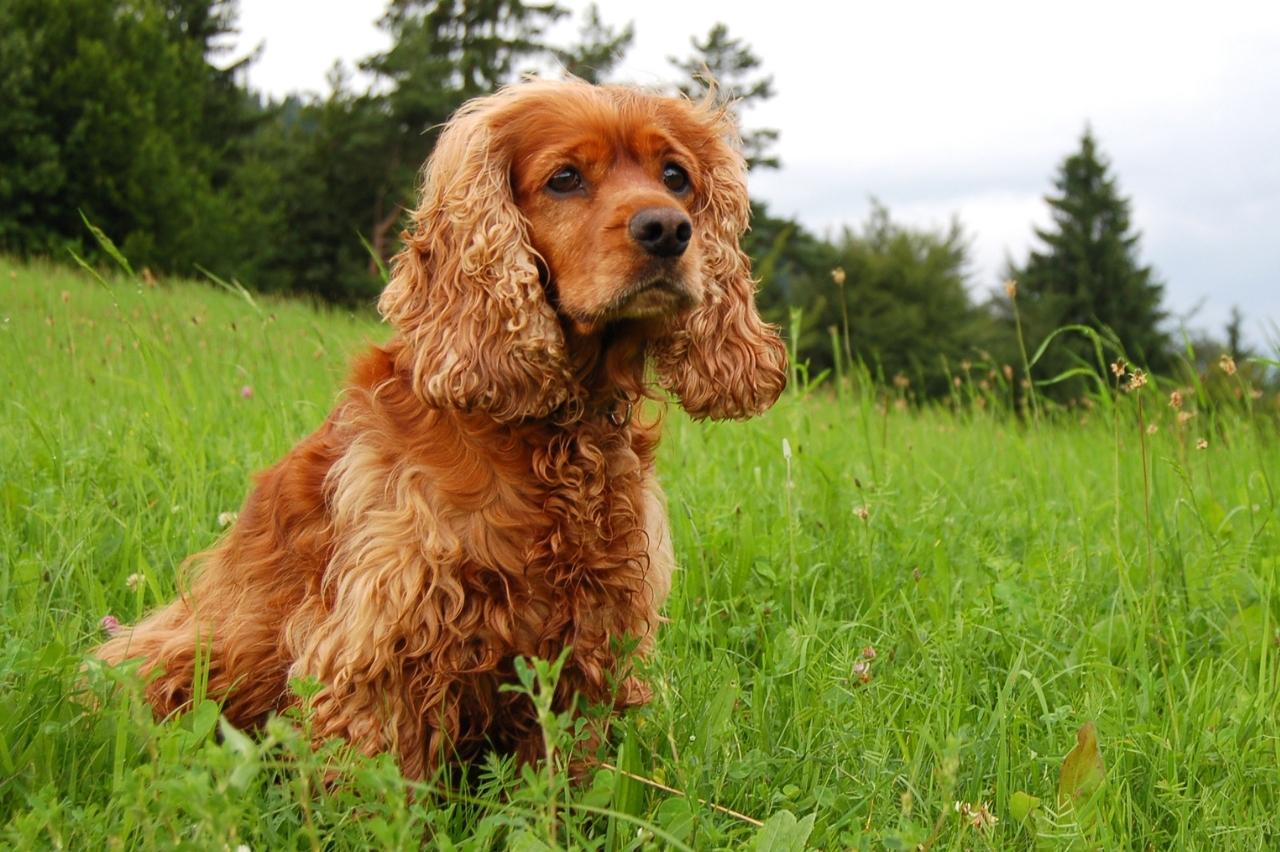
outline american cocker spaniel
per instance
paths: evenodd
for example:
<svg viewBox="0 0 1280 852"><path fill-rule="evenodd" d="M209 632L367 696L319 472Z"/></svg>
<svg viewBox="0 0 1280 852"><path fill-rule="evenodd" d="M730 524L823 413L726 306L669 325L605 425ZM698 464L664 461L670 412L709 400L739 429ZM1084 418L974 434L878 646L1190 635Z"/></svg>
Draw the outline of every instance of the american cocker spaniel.
<svg viewBox="0 0 1280 852"><path fill-rule="evenodd" d="M756 311L748 260L738 244L749 218L743 159L731 146L733 123L724 109L620 87L534 80L465 104L447 124L424 171L421 198L378 306L397 334L359 359L343 397L322 426L258 478L233 527L212 549L193 558L200 571L185 594L95 650L110 664L141 657L147 698L159 716L188 707L199 675L232 723L248 728L295 701L289 678L312 677L321 685L312 703L318 736L343 736L366 753L393 752L406 776L423 777L440 764L493 748L537 760L543 747L529 700L498 688L513 681L516 656L552 658L571 647L555 700L562 710L580 697L620 708L645 702L649 694L619 651L628 645L642 654L651 647L675 566L662 493L653 473L658 424L641 420L638 404L654 394L646 370L696 418L746 418L771 406L785 385L785 347Z"/></svg>

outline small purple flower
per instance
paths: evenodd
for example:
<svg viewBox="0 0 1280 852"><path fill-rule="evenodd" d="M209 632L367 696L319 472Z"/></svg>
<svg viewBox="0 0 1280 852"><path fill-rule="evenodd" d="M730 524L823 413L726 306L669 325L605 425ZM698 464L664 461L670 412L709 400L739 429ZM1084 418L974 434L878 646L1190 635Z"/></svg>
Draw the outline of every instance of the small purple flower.
<svg viewBox="0 0 1280 852"><path fill-rule="evenodd" d="M244 385L240 390L240 394L243 398L248 399L253 397L253 390L252 386L248 385Z"/></svg>
<svg viewBox="0 0 1280 852"><path fill-rule="evenodd" d="M102 617L100 624L101 629L110 637L113 637L120 632L122 628L118 619L114 616L109 614Z"/></svg>
<svg viewBox="0 0 1280 852"><path fill-rule="evenodd" d="M868 645L862 649L862 657L868 661L876 659L877 653L873 646Z"/></svg>

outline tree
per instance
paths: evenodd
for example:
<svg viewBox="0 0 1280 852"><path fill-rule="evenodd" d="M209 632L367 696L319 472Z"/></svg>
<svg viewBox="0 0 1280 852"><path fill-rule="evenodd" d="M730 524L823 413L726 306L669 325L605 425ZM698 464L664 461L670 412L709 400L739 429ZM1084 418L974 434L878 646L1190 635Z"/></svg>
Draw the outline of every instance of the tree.
<svg viewBox="0 0 1280 852"><path fill-rule="evenodd" d="M339 73L330 74L331 92L323 101L303 102L294 97L272 107L273 120L258 131L248 149L234 185L243 211L245 255L233 257L235 273L256 289L312 293L328 301L371 303L381 283L361 240L369 231L369 209L387 177L383 156L386 149L386 118L378 99L351 91Z"/></svg>
<svg viewBox="0 0 1280 852"><path fill-rule="evenodd" d="M513 81L526 63L556 55L571 55L598 68L623 40L591 15L585 44L557 52L542 43L542 30L563 13L556 6L501 2L398 0L389 4L379 24L393 36L391 48L361 63L385 84L354 92L344 68L336 64L329 77L330 93L323 101L303 101L294 97L270 108L271 119L252 136L232 187L244 210L242 221L255 224L229 257L239 275L258 289L303 291L336 301L368 301L380 285L375 258L385 259L396 250L397 227L416 194L419 170L435 143L438 129L465 100Z"/></svg>
<svg viewBox="0 0 1280 852"><path fill-rule="evenodd" d="M772 75L758 75L761 61L747 44L730 36L726 24L718 23L713 26L704 40L690 39L696 54L684 60L669 56L669 61L684 74L687 81L679 85L680 92L696 100L705 97L714 82L717 97L720 102L730 105L739 119L743 109L774 96ZM741 130L742 148L749 168L780 168L780 159L767 151L778 141L779 131L770 127L751 130Z"/></svg>
<svg viewBox="0 0 1280 852"><path fill-rule="evenodd" d="M417 171L434 146L437 130L462 103L515 80L520 62L549 53L542 39L546 27L568 13L554 3L526 3L521 0L391 0L378 25L392 37L392 47L365 60L361 66L392 85L382 102L387 114L383 177L376 181L365 217L374 253L386 257L392 227L401 219L404 202L413 195Z"/></svg>
<svg viewBox="0 0 1280 852"><path fill-rule="evenodd" d="M846 274L844 286L835 286L837 309L829 314L830 325L842 321L838 301L843 298L847 312L852 354L881 371L886 379L901 375L915 380L918 392L936 394L946 391L946 371L974 353L972 345L980 319L970 301L966 285L969 241L958 219L941 232L909 228L893 222L886 207L873 199L871 212L860 230L846 229L837 246L837 262Z"/></svg>
<svg viewBox="0 0 1280 852"><path fill-rule="evenodd" d="M597 4L592 3L584 14L585 20L579 31L579 42L567 48L557 48L552 51L566 73L591 83L600 83L619 62L634 40L634 23L628 23L621 31L617 31L602 21Z"/></svg>
<svg viewBox="0 0 1280 852"><path fill-rule="evenodd" d="M0 6L0 145L0 248L27 254L57 253L70 244L89 249L82 213L114 239L136 264L190 273L195 263L212 263L233 238L224 227L231 218L219 190L219 169L234 134L240 132L242 99L227 70L212 66L213 39L228 31L235 6L216 0L13 0Z"/></svg>
<svg viewBox="0 0 1280 852"><path fill-rule="evenodd" d="M837 346L842 356L846 351L888 380L902 373L920 396L946 393L947 371L965 360L979 358L975 342L987 339L989 320L971 304L967 287L969 240L958 220L942 231L912 228L893 221L887 208L873 199L871 212L861 227L845 230L834 242L816 237L795 221L770 215L763 205L753 204L752 228L743 241L744 249L751 255L754 273L762 280L758 300L763 314L797 337L790 342L813 373L834 365ZM798 327L792 324L789 310L802 308ZM848 343L833 341L832 332L843 337L848 319Z"/></svg>
<svg viewBox="0 0 1280 852"><path fill-rule="evenodd" d="M1053 226L1035 232L1043 247L1033 250L1024 266L1010 270L1010 277L1016 279L1018 305L1027 327L1028 346L1034 346L1057 328L1073 323L1111 331L1130 358L1158 371L1169 364L1169 339L1159 326L1166 315L1161 307L1162 288L1150 266L1140 264L1138 246L1140 236L1130 225L1130 201L1122 196L1090 129L1085 128L1079 150L1063 160L1054 182L1056 193L1045 197L1051 209ZM1083 362L1097 368L1089 341L1064 335L1037 369L1043 379Z"/></svg>

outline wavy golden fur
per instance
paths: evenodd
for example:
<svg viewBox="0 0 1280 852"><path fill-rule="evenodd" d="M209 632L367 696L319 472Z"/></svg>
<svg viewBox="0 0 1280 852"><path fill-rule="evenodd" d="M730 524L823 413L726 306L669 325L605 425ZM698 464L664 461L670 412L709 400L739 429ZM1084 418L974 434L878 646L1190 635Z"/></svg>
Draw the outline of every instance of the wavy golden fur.
<svg viewBox="0 0 1280 852"><path fill-rule="evenodd" d="M552 658L572 646L556 701L565 708L576 696L624 708L648 697L617 651L627 637L650 649L675 565L662 495L653 473L658 424L633 421L630 408L648 394L646 364L694 417L745 418L770 406L785 385L785 348L756 312L747 258L737 243L749 220L743 161L731 145L733 123L721 108L624 88L530 81L468 103L449 121L425 170L420 202L378 306L397 334L358 361L345 394L327 421L258 479L229 535L195 559L201 570L187 593L96 649L110 663L141 656L148 698L159 716L188 706L198 665L208 665L208 690L234 724L251 727L294 701L288 678L309 675L322 685L314 705L319 736L342 735L367 753L393 751L406 775L419 778L446 761L494 748L536 760L542 747L528 701L501 690L518 655Z"/></svg>

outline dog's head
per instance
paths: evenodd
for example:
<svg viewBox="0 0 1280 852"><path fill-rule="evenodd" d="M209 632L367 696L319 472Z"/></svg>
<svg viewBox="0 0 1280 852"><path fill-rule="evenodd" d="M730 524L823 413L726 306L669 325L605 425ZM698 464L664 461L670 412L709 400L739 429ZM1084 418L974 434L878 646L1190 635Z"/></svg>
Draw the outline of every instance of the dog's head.
<svg viewBox="0 0 1280 852"><path fill-rule="evenodd" d="M661 381L695 417L744 418L769 407L785 386L785 350L774 329L762 322L755 308L748 260L737 244L750 216L742 157L730 145L734 124L723 109L625 88L538 81L513 86L463 106L445 128L425 170L421 202L379 306L409 344L416 391L432 406L484 410L501 420L548 415L575 396L575 379L565 338L625 324L641 330Z"/></svg>

